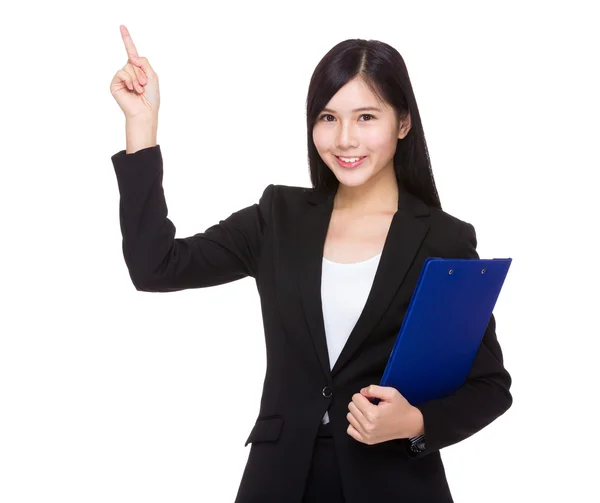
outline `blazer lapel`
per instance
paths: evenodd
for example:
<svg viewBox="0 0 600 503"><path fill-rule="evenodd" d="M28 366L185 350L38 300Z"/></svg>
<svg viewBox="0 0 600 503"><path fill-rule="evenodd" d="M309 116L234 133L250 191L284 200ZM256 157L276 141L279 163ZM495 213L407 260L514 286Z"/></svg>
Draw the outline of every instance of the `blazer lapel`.
<svg viewBox="0 0 600 503"><path fill-rule="evenodd" d="M294 250L298 273L297 281L310 334L316 353L326 377L335 375L352 357L374 328L384 314L397 291L401 285L417 252L429 229L429 222L427 218L429 211L427 207L422 201L400 187L398 211L394 214L370 292L362 312L333 368L330 367L323 317L321 293L321 280L323 253L325 241L333 208L334 193L326 194L311 192L307 200L308 205L299 224Z"/></svg>

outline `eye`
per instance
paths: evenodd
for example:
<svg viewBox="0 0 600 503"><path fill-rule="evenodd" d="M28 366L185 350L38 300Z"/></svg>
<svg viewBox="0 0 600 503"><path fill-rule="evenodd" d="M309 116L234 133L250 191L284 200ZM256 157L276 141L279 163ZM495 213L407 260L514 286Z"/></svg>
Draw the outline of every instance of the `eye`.
<svg viewBox="0 0 600 503"><path fill-rule="evenodd" d="M322 114L319 119L320 119L322 122L325 117L334 117L330 114ZM369 117L373 119L375 118L373 115L369 114L363 114L359 117ZM331 122L333 121L327 120L323 121L326 122Z"/></svg>

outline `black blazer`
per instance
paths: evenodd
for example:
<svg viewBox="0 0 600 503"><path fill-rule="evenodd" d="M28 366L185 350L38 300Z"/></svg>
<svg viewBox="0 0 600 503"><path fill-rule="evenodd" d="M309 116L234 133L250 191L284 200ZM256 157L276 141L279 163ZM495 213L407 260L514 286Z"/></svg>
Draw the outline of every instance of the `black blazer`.
<svg viewBox="0 0 600 503"><path fill-rule="evenodd" d="M372 445L362 444L347 433L348 402L362 387L379 383L426 257L478 258L474 226L431 206L400 188L398 211L394 215L366 305L335 365L330 371L322 311L320 288L324 242L333 206L333 195L323 195L306 188L270 184L257 203L240 210L201 233L185 238L175 238L175 225L169 220L162 183L163 167L159 144L127 155L123 149L112 157L120 194L120 220L123 254L135 289L150 292L167 292L218 285L250 276L255 279L262 307L267 356L267 365L259 414L245 444L252 443L236 499L237 503L301 503L310 465L315 437L325 410L329 411L346 502L361 503L367 501L452 502L440 453L442 448L465 439L493 421L511 406L511 378L504 366L492 316L466 383L454 395L417 406L423 414L427 449L416 455L410 452L408 439L399 439Z"/></svg>

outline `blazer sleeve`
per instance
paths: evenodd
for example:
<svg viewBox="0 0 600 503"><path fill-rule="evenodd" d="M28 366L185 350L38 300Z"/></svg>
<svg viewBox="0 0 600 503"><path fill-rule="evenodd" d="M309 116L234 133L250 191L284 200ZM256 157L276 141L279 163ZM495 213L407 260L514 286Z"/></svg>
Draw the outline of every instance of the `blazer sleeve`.
<svg viewBox="0 0 600 503"><path fill-rule="evenodd" d="M123 255L132 281L137 290L151 292L169 292L192 288L207 287L231 282L247 276L256 277L263 238L269 225L271 204L274 190L274 184L267 186L258 203L239 210L200 233L184 238L175 238L176 227L168 217L168 211L163 188L163 160L159 144L127 155L124 149L111 157L116 175L120 194L119 213Z"/></svg>
<svg viewBox="0 0 600 503"><path fill-rule="evenodd" d="M424 421L424 433L426 440L422 451L416 452L407 445L407 451L410 457L418 458L463 440L482 429L508 410L512 404L511 385L511 377L503 364L503 355L495 332L496 324L494 315L492 314L465 384L450 396L426 402L416 406L421 411ZM465 224L458 235L456 258L469 258L478 259L476 233L472 224Z"/></svg>

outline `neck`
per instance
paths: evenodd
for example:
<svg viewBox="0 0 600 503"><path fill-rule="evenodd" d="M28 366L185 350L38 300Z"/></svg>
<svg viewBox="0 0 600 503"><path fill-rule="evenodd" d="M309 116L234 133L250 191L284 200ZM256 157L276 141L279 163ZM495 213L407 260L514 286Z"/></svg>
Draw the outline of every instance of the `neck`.
<svg viewBox="0 0 600 503"><path fill-rule="evenodd" d="M334 210L343 210L360 213L381 212L396 212L398 205L399 190L393 167L390 169L382 170L378 175L367 182L359 186L348 186L340 183L334 198Z"/></svg>

